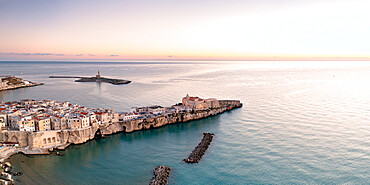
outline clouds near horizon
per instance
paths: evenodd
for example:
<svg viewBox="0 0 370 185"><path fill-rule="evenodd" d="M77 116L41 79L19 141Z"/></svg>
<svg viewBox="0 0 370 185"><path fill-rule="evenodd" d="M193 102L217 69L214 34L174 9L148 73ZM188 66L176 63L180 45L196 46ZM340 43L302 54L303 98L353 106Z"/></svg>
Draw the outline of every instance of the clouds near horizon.
<svg viewBox="0 0 370 185"><path fill-rule="evenodd" d="M106 1L92 0L55 0L51 1L37 0L32 1L22 0L13 1L9 0L0 0L0 50L1 56L0 60L13 59L53 58L57 57L66 59L97 58L138 59L142 58L177 59L254 59L297 58L366 58L370 57L368 50L370 24L367 19L370 15L368 9L370 2L359 0L348 1L342 0L316 0L310 1L298 0L294 1L286 0L232 0L176 1L164 0L142 1L128 1L110 0Z"/></svg>

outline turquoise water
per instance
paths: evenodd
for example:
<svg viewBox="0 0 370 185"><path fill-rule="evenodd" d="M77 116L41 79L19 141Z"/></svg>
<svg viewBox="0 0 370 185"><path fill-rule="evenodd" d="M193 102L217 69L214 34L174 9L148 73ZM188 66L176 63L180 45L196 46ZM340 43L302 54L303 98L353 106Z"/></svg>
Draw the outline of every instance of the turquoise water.
<svg viewBox="0 0 370 185"><path fill-rule="evenodd" d="M84 144L68 147L63 157L51 155L35 156L14 155L11 160L16 169L24 172L23 176L16 179L19 184L148 184L152 176L152 170L158 165L167 165L173 168L169 180L169 184L368 184L370 180L370 95L370 62L179 62L164 63L158 62L134 63L86 63L0 62L0 74L11 74L35 81L47 83L43 86L0 92L0 100L19 100L24 98L64 100L92 107L113 107L117 111L127 111L131 106L160 105L167 106L179 102L186 94L223 99L239 99L244 103L244 107L207 119L166 126L158 129L118 134ZM103 76L127 79L134 82L128 85L116 86L108 84L86 83L76 83L71 79L49 79L48 75L94 75L99 69ZM204 132L215 132L215 138L199 164L186 164L182 162L200 141Z"/></svg>

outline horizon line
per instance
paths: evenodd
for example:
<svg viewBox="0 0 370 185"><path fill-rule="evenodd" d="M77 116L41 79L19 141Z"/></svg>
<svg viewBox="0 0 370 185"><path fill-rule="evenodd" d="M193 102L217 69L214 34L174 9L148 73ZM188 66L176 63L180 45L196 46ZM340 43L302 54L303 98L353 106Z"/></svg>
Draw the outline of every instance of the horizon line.
<svg viewBox="0 0 370 185"><path fill-rule="evenodd" d="M0 59L0 62L42 62L42 61L47 62L59 62L63 61L68 62L83 62L106 61L115 62L134 61L138 61L136 62L145 61L190 61L194 62L199 61L370 61L370 57L290 57L282 58L278 57L268 58L261 58L258 57L254 58L245 59L239 58L207 58L189 58L152 58L151 59L145 58L133 58L109 59L105 58L97 59L60 59Z"/></svg>

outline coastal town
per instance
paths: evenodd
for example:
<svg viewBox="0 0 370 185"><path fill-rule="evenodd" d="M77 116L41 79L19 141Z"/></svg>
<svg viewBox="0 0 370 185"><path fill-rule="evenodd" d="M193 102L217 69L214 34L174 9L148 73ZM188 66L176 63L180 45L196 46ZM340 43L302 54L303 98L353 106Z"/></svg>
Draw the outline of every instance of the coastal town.
<svg viewBox="0 0 370 185"><path fill-rule="evenodd" d="M84 143L92 139L120 132L129 132L160 127L169 124L179 123L194 120L201 119L219 114L242 106L239 100L218 100L214 98L203 99L198 97L193 97L186 95L181 102L169 107L164 107L157 105L142 107L132 107L129 112L117 113L114 109L96 108L91 109L84 106L68 102L49 100L34 100L26 99L18 101L8 102L0 102L0 162L2 162L7 158L15 153L32 154L49 154L55 150L63 150L71 144L79 144Z"/></svg>
<svg viewBox="0 0 370 185"><path fill-rule="evenodd" d="M43 83L32 82L27 80L10 75L3 75L5 76L0 76L0 91L16 89L20 88L31 87L41 85L43 85Z"/></svg>
<svg viewBox="0 0 370 185"><path fill-rule="evenodd" d="M174 105L170 107L164 107L156 105L145 107L132 107L129 112L117 114L113 109L106 109L100 108L94 109L90 109L84 106L73 104L67 102L47 100L34 100L26 99L19 102L0 102L0 126L2 131L31 131L38 132L42 131L61 130L72 129L70 130L85 128L89 127L93 124L102 125L121 121L128 121L137 119L152 118L157 116L183 112L188 112L209 109L220 108L220 104L218 100L213 98L209 99L203 99L196 97L190 97L188 95L182 99L182 103Z"/></svg>

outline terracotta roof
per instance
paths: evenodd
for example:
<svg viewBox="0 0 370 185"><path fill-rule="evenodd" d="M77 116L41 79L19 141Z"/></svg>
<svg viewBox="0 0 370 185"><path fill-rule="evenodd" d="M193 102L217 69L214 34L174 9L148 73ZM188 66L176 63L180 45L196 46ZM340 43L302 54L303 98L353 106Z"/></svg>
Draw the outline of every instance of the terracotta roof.
<svg viewBox="0 0 370 185"><path fill-rule="evenodd" d="M197 101L202 101L204 100L198 97L189 97L189 100L192 101L196 101L196 99L199 99Z"/></svg>

